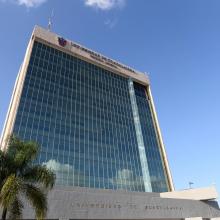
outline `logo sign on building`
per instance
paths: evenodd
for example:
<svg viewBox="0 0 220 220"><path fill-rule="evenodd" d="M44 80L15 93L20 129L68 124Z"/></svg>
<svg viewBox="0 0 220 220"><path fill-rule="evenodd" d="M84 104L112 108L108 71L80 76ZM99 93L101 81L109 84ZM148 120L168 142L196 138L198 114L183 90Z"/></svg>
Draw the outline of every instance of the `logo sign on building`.
<svg viewBox="0 0 220 220"><path fill-rule="evenodd" d="M98 61L106 64L107 65L112 67L116 69L119 67L134 73L136 73L136 71L129 67L119 63L102 55L95 52L79 45L75 43L71 42L70 41L71 46L83 51L89 54L91 58L92 58ZM60 46L65 47L68 41L61 37L58 37L58 42Z"/></svg>
<svg viewBox="0 0 220 220"><path fill-rule="evenodd" d="M67 42L64 38L60 37L58 37L58 41L60 46L65 47L66 46Z"/></svg>

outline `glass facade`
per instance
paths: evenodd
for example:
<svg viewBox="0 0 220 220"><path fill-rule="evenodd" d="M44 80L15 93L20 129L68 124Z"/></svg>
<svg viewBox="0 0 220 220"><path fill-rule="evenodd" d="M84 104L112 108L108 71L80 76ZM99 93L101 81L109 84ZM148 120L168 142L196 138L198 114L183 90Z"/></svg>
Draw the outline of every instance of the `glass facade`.
<svg viewBox="0 0 220 220"><path fill-rule="evenodd" d="M146 91L144 87L145 86L139 85L141 84L134 83L134 87L136 96L136 100L138 108L141 125L142 133L144 141L146 155L148 162L148 167L150 175L152 191L155 192L161 191L163 192L168 190L167 187L166 179L163 166L163 162L161 157L157 135L152 117L149 98L148 99Z"/></svg>
<svg viewBox="0 0 220 220"><path fill-rule="evenodd" d="M75 186L106 189L123 189L131 191L147 191L144 182L143 171L135 128L134 118L129 91L129 79L119 75L58 50L35 41L32 51L26 75L15 122L13 132L23 139L37 141L41 147L37 163L43 164L55 171L56 175L56 184L64 186ZM153 192L159 192L168 190L162 161L149 103L143 86L133 83L146 156L148 164L149 175L148 180Z"/></svg>

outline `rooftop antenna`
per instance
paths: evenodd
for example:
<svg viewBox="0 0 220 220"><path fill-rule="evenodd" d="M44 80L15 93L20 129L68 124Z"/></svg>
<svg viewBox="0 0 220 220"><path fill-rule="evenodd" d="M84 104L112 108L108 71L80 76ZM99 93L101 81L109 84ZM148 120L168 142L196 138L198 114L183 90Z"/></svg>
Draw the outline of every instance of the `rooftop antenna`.
<svg viewBox="0 0 220 220"><path fill-rule="evenodd" d="M147 76L151 74L150 73L145 71L144 70L144 74Z"/></svg>
<svg viewBox="0 0 220 220"><path fill-rule="evenodd" d="M150 73L148 72L144 72L144 74L149 80L149 77Z"/></svg>
<svg viewBox="0 0 220 220"><path fill-rule="evenodd" d="M189 189L192 189L192 185L195 184L193 182L189 182Z"/></svg>
<svg viewBox="0 0 220 220"><path fill-rule="evenodd" d="M52 23L52 19L54 15L54 9L52 9L51 14L49 18L48 25L48 31L51 31Z"/></svg>

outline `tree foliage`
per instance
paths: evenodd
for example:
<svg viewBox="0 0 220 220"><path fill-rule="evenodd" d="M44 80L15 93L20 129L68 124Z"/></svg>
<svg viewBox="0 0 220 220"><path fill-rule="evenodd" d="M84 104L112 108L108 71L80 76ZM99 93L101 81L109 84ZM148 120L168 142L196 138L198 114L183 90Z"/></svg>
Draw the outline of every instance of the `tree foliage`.
<svg viewBox="0 0 220 220"><path fill-rule="evenodd" d="M53 188L55 181L55 177L54 173L43 165L35 165L34 161L36 160L39 151L39 147L37 143L30 141L23 141L13 135L8 139L7 147L5 151L0 150L0 205L3 211L2 215L2 219L6 219L6 214L8 219L18 219L22 218L22 210L24 206L23 204L24 198L31 204L35 211L36 219L44 219L46 215L47 211L47 191Z"/></svg>

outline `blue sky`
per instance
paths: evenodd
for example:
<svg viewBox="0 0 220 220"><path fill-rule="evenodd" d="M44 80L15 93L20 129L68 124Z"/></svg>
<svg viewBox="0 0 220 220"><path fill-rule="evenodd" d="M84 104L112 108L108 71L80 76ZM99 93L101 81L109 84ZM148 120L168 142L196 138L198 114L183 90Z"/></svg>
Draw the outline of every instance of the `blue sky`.
<svg viewBox="0 0 220 220"><path fill-rule="evenodd" d="M194 183L193 187L199 187L208 186L215 183L220 193L219 161L220 155L220 97L220 0L76 0L72 1L44 0L0 0L0 65L1 69L0 92L0 131L2 129L18 69L23 59L27 44L35 23L46 28L52 8L54 11L52 31L64 36L103 54L144 72L148 72L150 76L151 86L173 178L176 189L187 189L189 180Z"/></svg>

